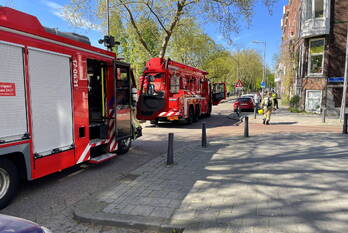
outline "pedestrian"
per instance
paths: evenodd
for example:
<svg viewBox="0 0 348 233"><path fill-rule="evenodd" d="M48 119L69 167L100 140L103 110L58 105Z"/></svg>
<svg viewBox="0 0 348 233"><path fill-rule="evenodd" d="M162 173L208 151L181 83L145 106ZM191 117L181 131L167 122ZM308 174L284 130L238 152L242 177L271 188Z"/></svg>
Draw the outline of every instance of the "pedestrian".
<svg viewBox="0 0 348 233"><path fill-rule="evenodd" d="M254 96L255 106L257 111L259 108L259 106L261 101L261 97L259 92L257 92Z"/></svg>
<svg viewBox="0 0 348 233"><path fill-rule="evenodd" d="M270 120L271 116L271 113L274 108L274 101L272 97L272 93L270 92L268 92L261 102L261 106L263 110L264 114L263 119L263 124L269 125Z"/></svg>
<svg viewBox="0 0 348 233"><path fill-rule="evenodd" d="M278 102L278 96L276 92L274 91L272 94L272 98L274 102L274 105L275 109L279 109Z"/></svg>

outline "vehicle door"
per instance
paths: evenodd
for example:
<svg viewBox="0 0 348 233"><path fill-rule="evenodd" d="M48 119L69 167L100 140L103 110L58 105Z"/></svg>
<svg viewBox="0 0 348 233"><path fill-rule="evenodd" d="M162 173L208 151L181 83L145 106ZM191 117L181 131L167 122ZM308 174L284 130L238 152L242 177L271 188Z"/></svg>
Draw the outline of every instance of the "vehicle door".
<svg viewBox="0 0 348 233"><path fill-rule="evenodd" d="M116 135L117 141L131 136L131 84L130 69L129 65L120 63L115 63L115 69L116 75L115 73L116 81L115 83L116 87L116 97L115 95L116 103Z"/></svg>
<svg viewBox="0 0 348 233"><path fill-rule="evenodd" d="M221 100L226 99L226 87L225 83L214 83L212 87L212 97L213 105L217 105L219 104Z"/></svg>

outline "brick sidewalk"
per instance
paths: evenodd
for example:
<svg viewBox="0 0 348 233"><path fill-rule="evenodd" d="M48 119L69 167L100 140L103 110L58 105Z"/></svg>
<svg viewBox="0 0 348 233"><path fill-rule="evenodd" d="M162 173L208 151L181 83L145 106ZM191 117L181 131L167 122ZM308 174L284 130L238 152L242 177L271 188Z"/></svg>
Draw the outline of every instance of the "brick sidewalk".
<svg viewBox="0 0 348 233"><path fill-rule="evenodd" d="M224 232L228 233L239 232L299 232L303 233L326 232L344 232L348 227L348 197L346 197L348 172L344 169L348 166L346 157L347 145L347 137L340 134L341 130L340 125L330 124L322 125L316 121L306 125L300 115L296 118L296 123L291 123L285 115L274 116L271 126L260 124L261 117L255 120L250 117L250 138L243 138L243 123L238 126L232 125L207 128L209 147L204 149L197 145L189 145L184 148L178 148L175 152L175 166L165 167L165 155L156 158L129 174L108 190L103 191L99 194L83 201L76 206L74 215L77 220L98 224L111 225L164 232L170 232L174 229L187 232Z"/></svg>

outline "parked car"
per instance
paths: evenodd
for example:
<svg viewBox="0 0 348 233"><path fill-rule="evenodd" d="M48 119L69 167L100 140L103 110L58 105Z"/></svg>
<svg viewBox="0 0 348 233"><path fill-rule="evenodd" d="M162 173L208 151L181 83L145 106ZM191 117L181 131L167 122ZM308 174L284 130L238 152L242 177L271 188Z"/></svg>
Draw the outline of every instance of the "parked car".
<svg viewBox="0 0 348 233"><path fill-rule="evenodd" d="M0 232L22 233L52 233L51 231L46 228L39 225L38 224L25 219L15 217L7 215L0 214Z"/></svg>
<svg viewBox="0 0 348 233"><path fill-rule="evenodd" d="M252 97L240 97L234 102L233 107L233 108L236 113L238 110L243 111L243 110L247 111L249 110L253 111L254 109L254 102Z"/></svg>

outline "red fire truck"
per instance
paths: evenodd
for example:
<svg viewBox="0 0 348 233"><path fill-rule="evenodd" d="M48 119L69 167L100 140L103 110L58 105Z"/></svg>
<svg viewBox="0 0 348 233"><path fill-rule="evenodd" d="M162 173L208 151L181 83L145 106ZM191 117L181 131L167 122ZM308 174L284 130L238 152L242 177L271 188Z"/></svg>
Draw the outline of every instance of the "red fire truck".
<svg viewBox="0 0 348 233"><path fill-rule="evenodd" d="M132 97L134 81L129 64L118 61L114 53L91 46L88 38L74 33L66 33L43 27L36 17L5 7L0 7L0 188L0 208L5 207L15 195L19 178L33 180L81 163L87 162L96 164L110 159L119 154L126 153L131 145L131 141L141 135L141 128L136 126L133 120L132 111L135 107L135 103Z"/></svg>
<svg viewBox="0 0 348 233"><path fill-rule="evenodd" d="M224 83L211 84L207 76L207 72L171 60L167 60L159 58L152 58L147 63L139 82L140 87L139 96L139 100L137 106L137 118L143 120L149 120L156 124L160 121L176 121L183 120L189 123L195 122L200 118L210 116L212 109L212 105L217 105L226 95L226 89Z"/></svg>

